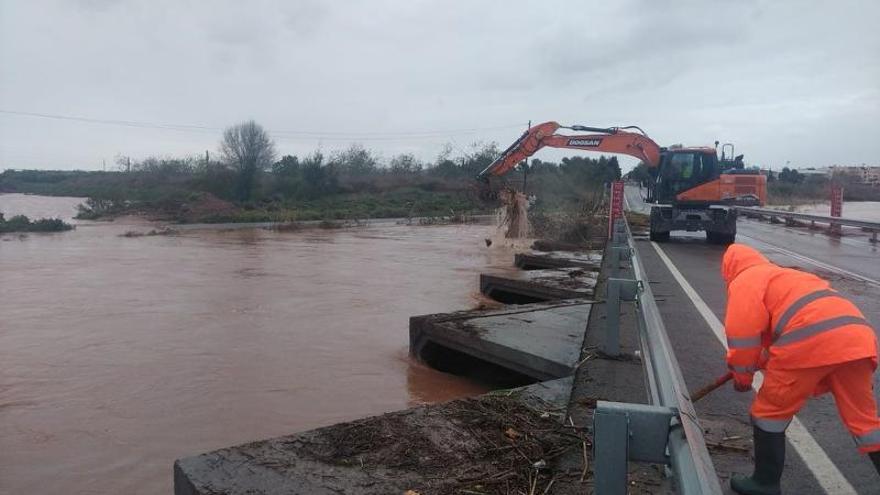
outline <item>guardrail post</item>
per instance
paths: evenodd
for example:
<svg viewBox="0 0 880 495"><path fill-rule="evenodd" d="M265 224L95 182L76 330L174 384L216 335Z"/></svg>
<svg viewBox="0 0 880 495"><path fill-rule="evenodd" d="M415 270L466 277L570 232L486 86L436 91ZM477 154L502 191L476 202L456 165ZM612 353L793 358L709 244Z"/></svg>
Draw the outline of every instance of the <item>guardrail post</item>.
<svg viewBox="0 0 880 495"><path fill-rule="evenodd" d="M627 244L627 239L626 226L623 218L615 219L612 228L612 246L619 246Z"/></svg>
<svg viewBox="0 0 880 495"><path fill-rule="evenodd" d="M598 404L593 416L594 446L594 485L596 494L607 495L625 495L627 492L628 434L629 436L628 419L624 414L620 414L615 411L603 411Z"/></svg>
<svg viewBox="0 0 880 495"><path fill-rule="evenodd" d="M620 332L619 328L620 324L620 300L634 301L640 289L641 285L640 281L630 279L608 278L606 286L606 333L600 349L603 353L609 356L618 356L620 353Z"/></svg>
<svg viewBox="0 0 880 495"><path fill-rule="evenodd" d="M626 246L612 246L610 250L611 260L611 266L610 277L618 277L621 262L630 260L632 256L632 251L630 247Z"/></svg>
<svg viewBox="0 0 880 495"><path fill-rule="evenodd" d="M675 411L667 407L599 401L593 415L594 447L594 485L596 495L625 495L627 491L627 462L632 461L668 464L667 445L672 417L676 416Z"/></svg>
<svg viewBox="0 0 880 495"><path fill-rule="evenodd" d="M666 462L674 476L678 494L684 495L719 495L723 493L696 414L689 399L685 382L667 334L663 320L649 284L640 286L637 303L639 334L649 396L652 404L668 408L675 413L665 420L662 427L653 426L655 432L664 432L667 436L663 455L668 455ZM633 278L647 280L644 263L635 251L631 261ZM636 444L631 441L628 447L629 460L646 460L635 455ZM630 439L644 439L645 435L635 432L632 425L638 423L630 420ZM658 449L647 449L659 458Z"/></svg>
<svg viewBox="0 0 880 495"><path fill-rule="evenodd" d="M828 234L831 236L838 237L842 235L842 226L840 223L832 221L829 224Z"/></svg>

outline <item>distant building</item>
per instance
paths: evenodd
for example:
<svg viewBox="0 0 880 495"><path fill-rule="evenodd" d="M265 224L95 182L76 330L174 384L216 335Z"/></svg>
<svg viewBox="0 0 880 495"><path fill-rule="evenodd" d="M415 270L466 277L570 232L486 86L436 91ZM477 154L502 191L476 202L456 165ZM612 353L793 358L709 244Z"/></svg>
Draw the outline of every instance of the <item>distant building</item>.
<svg viewBox="0 0 880 495"><path fill-rule="evenodd" d="M810 176L832 176L832 171L830 167L821 167L817 168L811 167L809 168L802 168L797 170L801 175Z"/></svg>
<svg viewBox="0 0 880 495"><path fill-rule="evenodd" d="M860 166L835 166L830 167L832 175L837 174L844 174L856 178L860 183L873 186L874 187L880 187L880 166L868 166L864 165Z"/></svg>

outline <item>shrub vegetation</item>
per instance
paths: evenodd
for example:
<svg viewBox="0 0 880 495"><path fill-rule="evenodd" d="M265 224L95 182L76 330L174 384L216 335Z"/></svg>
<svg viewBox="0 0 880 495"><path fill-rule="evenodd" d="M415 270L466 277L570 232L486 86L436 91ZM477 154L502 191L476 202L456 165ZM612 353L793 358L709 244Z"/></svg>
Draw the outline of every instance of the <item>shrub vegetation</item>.
<svg viewBox="0 0 880 495"><path fill-rule="evenodd" d="M339 220L385 217L406 217L468 215L490 212L498 202L487 201L475 176L496 158L499 152L495 144L475 143L466 151L454 155L449 145L433 162L425 162L408 153L385 158L358 144L328 155L319 151L303 156L285 155L275 159L271 141L266 141L261 128L253 122L245 122L223 134L221 161L213 161L201 156L171 157L151 157L139 161L124 157L118 157L119 170L106 172L68 171L7 170L0 174L0 191L88 197L77 218L94 219L128 213L146 213L180 221L248 222L258 221ZM527 166L520 166L502 179L493 179L493 187L513 187L538 197L543 209L577 204L586 194L621 176L617 158L564 157L559 164L535 159ZM259 143L260 152L236 151L243 134L260 137L243 141Z"/></svg>
<svg viewBox="0 0 880 495"><path fill-rule="evenodd" d="M34 220L30 220L27 216L21 215L14 216L7 220L1 212L0 214L0 233L27 232L57 232L71 230L73 226L57 218L53 219L46 218Z"/></svg>

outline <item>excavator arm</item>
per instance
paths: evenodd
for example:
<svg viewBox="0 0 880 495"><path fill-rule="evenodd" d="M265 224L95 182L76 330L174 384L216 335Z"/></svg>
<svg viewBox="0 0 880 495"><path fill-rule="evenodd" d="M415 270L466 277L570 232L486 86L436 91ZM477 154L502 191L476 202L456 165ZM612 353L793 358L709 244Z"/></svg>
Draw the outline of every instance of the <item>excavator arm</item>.
<svg viewBox="0 0 880 495"><path fill-rule="evenodd" d="M659 166L661 147L641 132L632 132L625 129L635 129L642 131L636 127L618 128L599 128L575 125L566 128L553 121L540 124L530 128L492 163L478 175L479 179L503 175L523 160L531 156L543 147L563 148L612 153L624 154L636 157L652 167ZM561 128L595 133L583 135L567 135L555 134Z"/></svg>

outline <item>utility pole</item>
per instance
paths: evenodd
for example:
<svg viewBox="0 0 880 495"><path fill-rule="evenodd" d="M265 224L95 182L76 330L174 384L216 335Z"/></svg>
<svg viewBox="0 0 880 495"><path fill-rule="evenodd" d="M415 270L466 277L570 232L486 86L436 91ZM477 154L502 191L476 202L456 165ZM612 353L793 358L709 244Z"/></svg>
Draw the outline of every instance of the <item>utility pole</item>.
<svg viewBox="0 0 880 495"><path fill-rule="evenodd" d="M127 157L127 173L130 173L131 171L131 161L130 157Z"/></svg>
<svg viewBox="0 0 880 495"><path fill-rule="evenodd" d="M205 152L205 164L206 168L208 167L210 162L209 157L209 152L207 149Z"/></svg>
<svg viewBox="0 0 880 495"><path fill-rule="evenodd" d="M106 160L104 159L102 159L102 169L105 173L106 171Z"/></svg>

